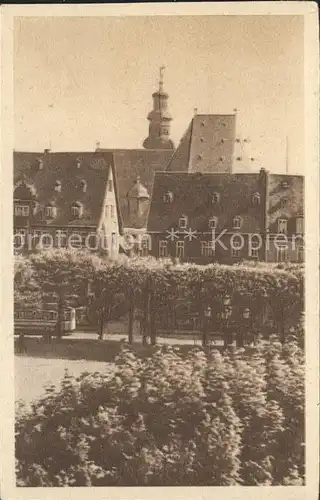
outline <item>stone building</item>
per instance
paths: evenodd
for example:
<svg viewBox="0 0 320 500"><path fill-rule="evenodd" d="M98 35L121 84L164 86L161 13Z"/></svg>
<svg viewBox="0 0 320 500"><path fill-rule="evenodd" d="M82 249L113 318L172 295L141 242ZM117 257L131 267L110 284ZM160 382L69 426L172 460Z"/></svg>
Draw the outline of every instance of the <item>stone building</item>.
<svg viewBox="0 0 320 500"><path fill-rule="evenodd" d="M135 249L142 255L150 254L157 257L176 257L183 260L205 263L214 261L231 262L247 259L300 261L303 257L303 209L304 201L303 176L272 174L256 166L257 160L247 152L249 139L239 137L236 112L226 115L195 114L176 149L170 137L171 116L168 103L170 97L164 90L162 67L158 88L152 95L154 108L148 115L149 133L141 149L117 149L97 147L94 152L14 152L14 241L17 252L28 248L20 242L30 236L34 243L40 241L43 247L52 243L64 246L68 238L72 236L72 247L79 248L90 241L89 248L97 241L106 248L107 255L117 259L119 251L128 251L121 243L122 236L129 234L136 239ZM213 250L213 234L223 233ZM291 241L290 245L281 246L281 238ZM231 242L240 242L240 248L231 248ZM260 244L255 248L253 234ZM228 249L224 250L219 242L223 242ZM100 235L97 240L91 235Z"/></svg>

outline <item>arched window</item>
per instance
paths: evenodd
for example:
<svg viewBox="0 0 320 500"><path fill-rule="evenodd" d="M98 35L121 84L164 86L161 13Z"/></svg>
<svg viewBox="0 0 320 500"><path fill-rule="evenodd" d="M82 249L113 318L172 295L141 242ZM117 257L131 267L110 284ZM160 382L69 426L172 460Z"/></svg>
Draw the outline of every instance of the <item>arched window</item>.
<svg viewBox="0 0 320 500"><path fill-rule="evenodd" d="M240 229L241 227L242 221L241 217L237 216L233 218L233 223L232 221L233 229Z"/></svg>
<svg viewBox="0 0 320 500"><path fill-rule="evenodd" d="M211 217L209 220L209 228L212 229L216 229L217 225L217 217Z"/></svg>
<svg viewBox="0 0 320 500"><path fill-rule="evenodd" d="M214 192L212 195L212 204L216 204L219 203L220 199L220 194L218 192Z"/></svg>
<svg viewBox="0 0 320 500"><path fill-rule="evenodd" d="M173 201L173 193L169 191L167 191L163 196L163 202L166 203L172 203Z"/></svg>
<svg viewBox="0 0 320 500"><path fill-rule="evenodd" d="M58 179L55 183L54 190L57 192L61 192L61 181L59 180Z"/></svg>
<svg viewBox="0 0 320 500"><path fill-rule="evenodd" d="M179 219L179 228L183 229L187 228L188 221L188 217L184 215L182 215Z"/></svg>
<svg viewBox="0 0 320 500"><path fill-rule="evenodd" d="M76 202L72 204L71 209L72 216L76 218L80 218L82 216L83 210L82 204L78 202Z"/></svg>
<svg viewBox="0 0 320 500"><path fill-rule="evenodd" d="M252 197L252 204L255 205L259 205L260 203L260 194L257 192L255 192Z"/></svg>

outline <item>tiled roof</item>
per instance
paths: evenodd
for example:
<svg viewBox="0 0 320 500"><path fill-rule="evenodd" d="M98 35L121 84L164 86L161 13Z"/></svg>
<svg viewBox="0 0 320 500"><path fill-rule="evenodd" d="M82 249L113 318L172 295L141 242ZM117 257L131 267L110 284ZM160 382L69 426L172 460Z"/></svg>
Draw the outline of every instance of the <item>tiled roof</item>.
<svg viewBox="0 0 320 500"><path fill-rule="evenodd" d="M304 176L299 175L273 174L269 174L269 192L268 215L268 225L270 232L277 232L277 222L279 218L284 218L288 220L288 229L290 232L290 223L294 224L294 219L298 216L303 216L304 212Z"/></svg>
<svg viewBox="0 0 320 500"><path fill-rule="evenodd" d="M109 168L114 168L112 153L76 153L36 153L14 152L14 183L16 187L23 178L27 185L32 186L35 191L38 206L33 216L32 224L55 226L97 226L101 213ZM47 219L43 216L46 205L54 202L57 209L57 216L52 219ZM76 219L72 216L71 205L76 202L82 203L83 213L82 218ZM54 189L57 182L61 182L61 193ZM81 181L85 181L87 187L85 191L81 188Z"/></svg>
<svg viewBox="0 0 320 500"><path fill-rule="evenodd" d="M145 227L146 223L146 215L142 214L141 220L132 220L128 209L127 194L135 184L138 176L143 185L151 196L153 183L154 173L160 171L164 171L172 156L173 152L170 150L152 150L138 149L134 150L118 149L99 149L100 152L112 152L114 156L115 171L119 197L120 209L124 227L131 227L138 228Z"/></svg>
<svg viewBox="0 0 320 500"><path fill-rule="evenodd" d="M241 233L262 231L262 224L261 207L252 205L252 196L262 188L259 174L231 174L167 173L156 173L148 221L147 230L151 232L162 232L178 227L178 220L183 215L188 216L188 227L201 232L208 231L208 222L211 217L217 217L218 222L216 230L232 229L232 221L235 216L240 216L242 220ZM172 203L164 203L163 196L168 192L172 193ZM212 199L215 192L220 196L219 203L213 204Z"/></svg>
<svg viewBox="0 0 320 500"><path fill-rule="evenodd" d="M246 152L244 141L239 139L236 135L236 114L231 115L198 115L194 116L189 126L175 152L166 170L173 172L183 171L209 173L251 173L253 164L251 159Z"/></svg>

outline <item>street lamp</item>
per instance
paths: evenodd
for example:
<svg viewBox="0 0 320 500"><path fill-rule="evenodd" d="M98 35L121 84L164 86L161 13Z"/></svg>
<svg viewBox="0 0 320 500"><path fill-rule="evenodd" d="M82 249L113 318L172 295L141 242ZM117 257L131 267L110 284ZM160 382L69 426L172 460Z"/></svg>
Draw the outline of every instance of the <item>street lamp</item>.
<svg viewBox="0 0 320 500"><path fill-rule="evenodd" d="M224 309L221 313L221 317L223 321L224 331L224 345L225 349L230 343L231 345L233 340L232 338L232 334L229 329L229 319L232 315L232 311L233 311L231 303L231 299L228 295L224 297L223 302Z"/></svg>
<svg viewBox="0 0 320 500"><path fill-rule="evenodd" d="M203 346L205 346L207 345L207 341L208 333L210 326L210 321L212 313L212 310L210 306L207 306L205 310L204 309L204 314L205 318L203 330Z"/></svg>
<svg viewBox="0 0 320 500"><path fill-rule="evenodd" d="M238 345L239 347L243 347L246 334L249 327L250 326L251 312L249 307L245 307L242 312L242 319L239 330L239 338Z"/></svg>

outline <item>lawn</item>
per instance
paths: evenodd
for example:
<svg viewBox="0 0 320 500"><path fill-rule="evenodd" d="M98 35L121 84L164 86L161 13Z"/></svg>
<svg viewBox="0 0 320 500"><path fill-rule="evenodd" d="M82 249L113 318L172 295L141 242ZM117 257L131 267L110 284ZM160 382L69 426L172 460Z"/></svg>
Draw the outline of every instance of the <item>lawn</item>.
<svg viewBox="0 0 320 500"><path fill-rule="evenodd" d="M66 369L68 369L69 374L76 377L85 372L112 372L114 365L110 363L86 360L50 359L25 356L15 356L15 401L21 400L27 404L43 395L46 385L52 384L58 387Z"/></svg>

